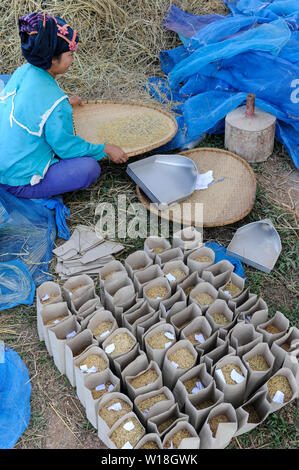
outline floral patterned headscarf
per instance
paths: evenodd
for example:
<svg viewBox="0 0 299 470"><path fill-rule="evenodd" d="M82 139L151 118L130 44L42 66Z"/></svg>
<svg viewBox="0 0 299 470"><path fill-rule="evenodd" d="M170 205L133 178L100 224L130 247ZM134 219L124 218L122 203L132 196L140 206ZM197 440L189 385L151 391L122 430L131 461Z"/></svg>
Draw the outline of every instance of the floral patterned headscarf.
<svg viewBox="0 0 299 470"><path fill-rule="evenodd" d="M77 32L70 27L63 19L44 13L37 13L35 12L30 14L20 17L18 23L21 42L22 53L26 60L31 64L46 70L50 69L52 62L52 58L70 50L75 52L79 38Z"/></svg>

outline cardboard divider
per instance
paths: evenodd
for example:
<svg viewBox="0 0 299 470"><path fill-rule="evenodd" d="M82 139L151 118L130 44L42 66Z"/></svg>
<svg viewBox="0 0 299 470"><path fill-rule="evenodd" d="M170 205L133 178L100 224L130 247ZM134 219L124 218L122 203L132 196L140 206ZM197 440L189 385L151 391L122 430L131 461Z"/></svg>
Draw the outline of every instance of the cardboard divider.
<svg viewBox="0 0 299 470"><path fill-rule="evenodd" d="M206 388L193 395L189 394L186 396L185 407L185 412L190 416L190 422L197 432L199 432L208 415L212 408L216 406L224 401L224 395L217 387L213 379Z"/></svg>
<svg viewBox="0 0 299 470"><path fill-rule="evenodd" d="M180 412L179 408L177 403L175 403L165 411L153 416L147 420L147 430L150 432L154 432L159 435L162 441L164 437L178 422L184 421L185 422L189 422L189 417L187 414Z"/></svg>
<svg viewBox="0 0 299 470"><path fill-rule="evenodd" d="M212 350L205 354L200 357L200 363L205 363L207 368L208 372L213 375L216 363L224 357L235 356L236 352L234 348L229 344L229 340L227 339L220 342L219 340L218 345Z"/></svg>
<svg viewBox="0 0 299 470"><path fill-rule="evenodd" d="M245 304L240 307L242 309L236 309L237 322L244 322L253 324L255 328L260 324L265 323L268 319L268 307L266 303L262 298L259 298L255 301L253 297L252 299L248 300Z"/></svg>
<svg viewBox="0 0 299 470"><path fill-rule="evenodd" d="M161 440L159 436L157 434L153 433L147 433L138 443L135 447L135 449L143 449L141 450L148 449L163 449Z"/></svg>
<svg viewBox="0 0 299 470"><path fill-rule="evenodd" d="M128 329L136 336L136 332L138 323L143 323L141 322L145 321L151 317L155 311L147 302L144 302L141 306L141 307L130 313L125 312L122 316L122 326Z"/></svg>
<svg viewBox="0 0 299 470"><path fill-rule="evenodd" d="M141 322L139 322L136 326L136 336L141 348L144 350L145 346L144 342L145 334L153 327L157 326L159 324L164 323L167 321L165 319L161 318L161 310L158 310L152 314L152 316Z"/></svg>
<svg viewBox="0 0 299 470"><path fill-rule="evenodd" d="M238 323L229 331L228 335L230 343L235 350L237 355L241 357L249 351L259 343L263 342L263 335L257 332L252 324Z"/></svg>
<svg viewBox="0 0 299 470"><path fill-rule="evenodd" d="M198 316L193 319L187 326L180 330L180 339L186 339L190 341L193 345L195 347L204 343L206 339L210 337L212 333L212 329L206 317L202 316Z"/></svg>
<svg viewBox="0 0 299 470"><path fill-rule="evenodd" d="M243 434L249 432L256 427L266 420L270 413L270 405L266 398L266 390L258 392L236 410L237 419L238 423L238 428L234 436L235 437Z"/></svg>
<svg viewBox="0 0 299 470"><path fill-rule="evenodd" d="M125 259L124 264L125 267L131 279L133 279L135 272L141 271L150 266L153 264L153 259L143 250L137 250L131 254Z"/></svg>
<svg viewBox="0 0 299 470"><path fill-rule="evenodd" d="M187 298L185 294L182 289L178 286L175 293L168 298L168 299L161 301L159 306L161 311L161 315L163 319L164 318L168 320L174 312L184 309L187 305Z"/></svg>
<svg viewBox="0 0 299 470"><path fill-rule="evenodd" d="M231 440L237 431L238 425L236 412L232 404L224 402L225 403L220 403L211 409L199 433L200 441L200 449L223 449L228 446ZM210 420L216 417L222 415L226 416L229 422L220 422L218 426L214 438L209 424Z"/></svg>
<svg viewBox="0 0 299 470"><path fill-rule="evenodd" d="M178 337L182 330L195 319L202 317L202 312L200 307L197 303L192 303L183 309L179 309L177 313L171 311L167 317L167 321L169 321L171 325L175 328L176 334Z"/></svg>
<svg viewBox="0 0 299 470"><path fill-rule="evenodd" d="M198 283L205 282L201 277L200 279L198 272L196 271L188 275L184 280L179 282L177 286L177 288L181 288L186 296L187 299L189 299L189 295L192 289L196 287Z"/></svg>
<svg viewBox="0 0 299 470"><path fill-rule="evenodd" d="M173 248L180 247L184 252L188 250L194 250L203 246L202 238L202 232L198 231L194 226L188 226L179 231L175 232L173 235L173 242L172 244Z"/></svg>
<svg viewBox="0 0 299 470"><path fill-rule="evenodd" d="M179 282L181 282L186 279L189 275L189 269L184 263L182 260L177 260L173 261L170 261L165 263L163 267L163 273L164 275L167 279L169 283L173 293L174 293L176 289ZM178 274L180 275L178 278Z"/></svg>
<svg viewBox="0 0 299 470"><path fill-rule="evenodd" d="M113 370L115 370L116 375L120 376L118 377L123 377L123 373L134 361L134 365L136 365L135 360L141 356L141 358L137 360L140 362L141 361L144 367L147 367L148 363L148 359L144 351L140 349L140 347L139 343L135 343L137 344L126 354L121 356L114 360L113 365ZM123 386L125 389L125 384L123 381Z"/></svg>
<svg viewBox="0 0 299 470"><path fill-rule="evenodd" d="M221 260L216 263L205 268L201 274L202 279L206 281L211 283L217 290L222 286L227 282L228 282L234 270L234 265L227 260Z"/></svg>
<svg viewBox="0 0 299 470"><path fill-rule="evenodd" d="M163 272L160 266L153 264L143 270L139 271L135 271L133 279L135 289L139 296L142 296L143 290L143 289L147 283L157 278L157 277L161 277L163 276Z"/></svg>
<svg viewBox="0 0 299 470"><path fill-rule="evenodd" d="M162 253L156 255L155 262L159 266L163 267L166 262L178 260L184 261L184 255L182 250L178 247L176 248L171 248L167 250L166 250Z"/></svg>

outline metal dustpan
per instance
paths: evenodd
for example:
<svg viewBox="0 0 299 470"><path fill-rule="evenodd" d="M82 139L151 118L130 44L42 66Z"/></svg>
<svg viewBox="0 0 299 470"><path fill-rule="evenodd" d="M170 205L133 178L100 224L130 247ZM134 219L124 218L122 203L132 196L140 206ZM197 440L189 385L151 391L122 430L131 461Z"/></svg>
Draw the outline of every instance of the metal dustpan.
<svg viewBox="0 0 299 470"><path fill-rule="evenodd" d="M270 219L264 219L262 220L250 223L242 227L237 230L227 249L227 253L239 259L249 265L266 273L270 273L274 266L280 254L282 248L280 238Z"/></svg>
<svg viewBox="0 0 299 470"><path fill-rule="evenodd" d="M161 210L168 205L182 200L188 197L194 192L197 179L198 171L195 163L188 157L181 155L166 155L158 154L137 161L128 165L127 169L127 173L136 183L152 202L158 205Z"/></svg>

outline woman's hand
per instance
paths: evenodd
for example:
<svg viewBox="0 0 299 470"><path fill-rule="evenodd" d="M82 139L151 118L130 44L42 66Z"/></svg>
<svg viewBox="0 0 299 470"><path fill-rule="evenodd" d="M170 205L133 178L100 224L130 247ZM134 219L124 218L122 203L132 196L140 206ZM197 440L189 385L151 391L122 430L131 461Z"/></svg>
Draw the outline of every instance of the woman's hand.
<svg viewBox="0 0 299 470"><path fill-rule="evenodd" d="M115 163L125 163L128 159L128 157L126 153L119 147L115 145L111 144L106 144L104 150L112 161Z"/></svg>
<svg viewBox="0 0 299 470"><path fill-rule="evenodd" d="M79 96L75 95L69 98L69 101L72 106L77 105L83 106L83 102L81 98Z"/></svg>

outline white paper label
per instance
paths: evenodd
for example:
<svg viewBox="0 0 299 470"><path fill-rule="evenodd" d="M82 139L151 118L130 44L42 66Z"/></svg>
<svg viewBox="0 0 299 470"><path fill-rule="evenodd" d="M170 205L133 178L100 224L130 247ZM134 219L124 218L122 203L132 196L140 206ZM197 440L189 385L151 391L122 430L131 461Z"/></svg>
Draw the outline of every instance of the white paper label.
<svg viewBox="0 0 299 470"><path fill-rule="evenodd" d="M171 363L174 368L178 368L178 364L176 362L172 361L171 362Z"/></svg>
<svg viewBox="0 0 299 470"><path fill-rule="evenodd" d="M72 292L69 291L69 295L72 296L73 295Z"/></svg>
<svg viewBox="0 0 299 470"><path fill-rule="evenodd" d="M45 301L49 299L50 297L47 293L45 296L41 298L41 301Z"/></svg>
<svg viewBox="0 0 299 470"><path fill-rule="evenodd" d="M284 393L279 390L277 390L272 400L273 401L279 403L284 403Z"/></svg>
<svg viewBox="0 0 299 470"><path fill-rule="evenodd" d="M99 385L95 387L96 392L97 391L101 391L106 389L106 384L99 384Z"/></svg>
<svg viewBox="0 0 299 470"><path fill-rule="evenodd" d="M166 274L167 279L170 281L175 281L176 280L175 275L174 277L171 273L167 273L169 274Z"/></svg>
<svg viewBox="0 0 299 470"><path fill-rule="evenodd" d="M173 443L171 440L171 443L168 449L173 449L174 447L173 448Z"/></svg>
<svg viewBox="0 0 299 470"><path fill-rule="evenodd" d="M90 368L86 370L86 373L93 373L98 371L96 370L98 370L96 366L94 366L90 367Z"/></svg>
<svg viewBox="0 0 299 470"><path fill-rule="evenodd" d="M114 410L112 411L118 411L122 410L122 406L120 402L118 402L114 404L107 408L108 411Z"/></svg>
<svg viewBox="0 0 299 470"><path fill-rule="evenodd" d="M88 368L86 364L82 365L80 365L80 369L84 372L85 372L89 369Z"/></svg>
<svg viewBox="0 0 299 470"><path fill-rule="evenodd" d="M154 249L152 248L148 248L148 252L153 252Z"/></svg>
<svg viewBox="0 0 299 470"><path fill-rule="evenodd" d="M204 387L200 381L197 381L196 383L196 387L200 390L204 389Z"/></svg>
<svg viewBox="0 0 299 470"><path fill-rule="evenodd" d="M169 332L165 332L165 334L164 335L169 339L173 340L174 339L174 335L173 334Z"/></svg>
<svg viewBox="0 0 299 470"><path fill-rule="evenodd" d="M191 394L195 394L199 392L200 390L196 387L194 387L191 392Z"/></svg>
<svg viewBox="0 0 299 470"><path fill-rule="evenodd" d="M112 353L115 349L115 344L113 343L109 345L105 348L105 352L108 354Z"/></svg>
<svg viewBox="0 0 299 470"><path fill-rule="evenodd" d="M149 410L146 409L142 412L146 415L149 413Z"/></svg>
<svg viewBox="0 0 299 470"><path fill-rule="evenodd" d="M157 296L159 297L156 297L156 300L161 300L161 297Z"/></svg>
<svg viewBox="0 0 299 470"><path fill-rule="evenodd" d="M123 427L126 431L130 431L134 429L135 426L134 425L132 421L130 421L126 423L123 426Z"/></svg>
<svg viewBox="0 0 299 470"><path fill-rule="evenodd" d="M247 321L247 322L251 323L251 317L250 316L246 316L245 318Z"/></svg>
<svg viewBox="0 0 299 470"><path fill-rule="evenodd" d="M201 343L204 343L205 341L205 340L202 334L195 334L194 336L195 340Z"/></svg>
<svg viewBox="0 0 299 470"><path fill-rule="evenodd" d="M166 311L166 315L168 315L171 309L170 309Z"/></svg>
<svg viewBox="0 0 299 470"><path fill-rule="evenodd" d="M165 347L164 345L165 349L166 349L172 345L172 342L169 342L165 343Z"/></svg>
<svg viewBox="0 0 299 470"><path fill-rule="evenodd" d="M108 334L109 336L110 330L107 330L101 334L100 337L102 338L107 336Z"/></svg>
<svg viewBox="0 0 299 470"><path fill-rule="evenodd" d="M111 383L108 387L108 392L110 392L114 389L114 385L112 384Z"/></svg>
<svg viewBox="0 0 299 470"><path fill-rule="evenodd" d="M228 290L225 290L224 292L223 290L224 294L225 294L230 297L232 297L232 296Z"/></svg>
<svg viewBox="0 0 299 470"><path fill-rule="evenodd" d="M221 369L216 369L216 372L220 379L225 383L226 383L225 378L223 374Z"/></svg>
<svg viewBox="0 0 299 470"><path fill-rule="evenodd" d="M232 379L233 380L238 383L238 384L243 382L245 379L245 377L241 375L234 369L233 368L230 374L230 375Z"/></svg>
<svg viewBox="0 0 299 470"><path fill-rule="evenodd" d="M72 332L66 335L66 339L68 339L76 335L76 331L72 331Z"/></svg>
<svg viewBox="0 0 299 470"><path fill-rule="evenodd" d="M133 447L130 443L130 442L127 441L122 447L122 449L133 449Z"/></svg>
<svg viewBox="0 0 299 470"><path fill-rule="evenodd" d="M57 319L52 323L56 324L60 322L61 321Z"/></svg>

